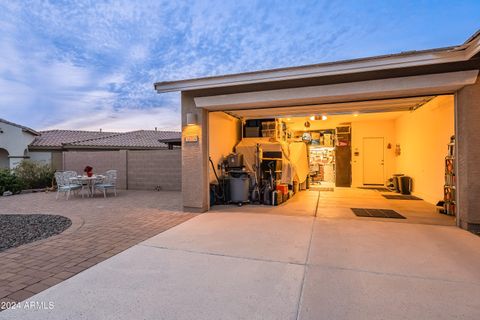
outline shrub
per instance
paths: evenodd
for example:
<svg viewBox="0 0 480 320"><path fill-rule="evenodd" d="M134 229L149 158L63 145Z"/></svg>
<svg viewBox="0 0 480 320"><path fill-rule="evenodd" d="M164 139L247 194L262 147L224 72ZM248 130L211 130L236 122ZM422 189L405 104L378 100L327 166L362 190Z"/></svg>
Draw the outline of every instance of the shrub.
<svg viewBox="0 0 480 320"><path fill-rule="evenodd" d="M16 175L16 174L9 169L0 169L0 197L6 191L10 191L15 194L20 193L24 186L22 181Z"/></svg>
<svg viewBox="0 0 480 320"><path fill-rule="evenodd" d="M52 182L54 175L55 170L52 169L50 165L45 165L32 161L24 160L13 170L18 177L23 183L26 189L32 189L50 187L52 186Z"/></svg>

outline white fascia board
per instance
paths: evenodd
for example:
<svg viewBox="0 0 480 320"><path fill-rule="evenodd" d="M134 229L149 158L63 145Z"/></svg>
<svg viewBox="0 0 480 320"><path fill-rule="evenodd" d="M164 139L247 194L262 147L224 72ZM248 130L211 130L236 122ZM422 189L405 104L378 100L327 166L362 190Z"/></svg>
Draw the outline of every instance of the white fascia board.
<svg viewBox="0 0 480 320"><path fill-rule="evenodd" d="M467 48L466 47L465 52L467 59L469 59L476 55L476 54L480 52L480 35L476 37L469 43L469 44Z"/></svg>
<svg viewBox="0 0 480 320"><path fill-rule="evenodd" d="M275 107L306 104L341 102L415 96L419 96L451 93L466 85L475 83L478 75L478 70L464 71L436 74L364 81L327 85L282 89L200 97L195 97L194 100L197 107L214 111L219 110L252 109L263 107Z"/></svg>
<svg viewBox="0 0 480 320"><path fill-rule="evenodd" d="M394 69L452 62L465 61L469 59L466 53L466 49L470 48L470 44L467 48L447 48L444 50L435 50L420 52L405 53L396 55L391 55L376 57L303 66L268 70L236 74L184 80L161 82L155 84L155 89L159 93L165 92L195 90L228 86L235 85L241 85L274 81L290 80L335 75L390 69Z"/></svg>

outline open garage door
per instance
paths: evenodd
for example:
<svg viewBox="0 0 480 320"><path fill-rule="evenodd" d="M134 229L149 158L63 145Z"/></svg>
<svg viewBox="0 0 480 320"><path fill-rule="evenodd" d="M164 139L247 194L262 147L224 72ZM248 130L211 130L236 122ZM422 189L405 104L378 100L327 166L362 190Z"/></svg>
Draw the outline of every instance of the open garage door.
<svg viewBox="0 0 480 320"><path fill-rule="evenodd" d="M453 220L439 215L438 211L443 209L435 205L449 197L454 206L455 194L446 195L446 163L448 157L455 158L448 152L454 135L454 97L450 95L425 96L352 102L234 110L210 112L209 154L214 164L210 169L211 184L217 183L212 168L227 168L221 175L228 175L228 166L225 162L230 154L240 155L245 162L240 169L249 172L250 184L245 187L244 203L253 203L267 205L279 205L278 209L252 206L241 210L263 210L322 216L328 212L336 212L340 218L353 215L352 207L391 209L414 221L435 221L441 224L454 224ZM223 180L224 187L216 190L217 195L232 192ZM291 152L292 148L304 152L306 156L294 156ZM396 175L403 175L408 183L400 190L402 183ZM230 203L239 203L225 198L215 203ZM276 192L275 197L266 197L263 192ZM307 174L302 173L303 160L308 170ZM454 208L448 206L450 215L456 214ZM252 199L252 190L259 193ZM284 198L279 202L280 192ZM317 198L316 192L322 195Z"/></svg>
<svg viewBox="0 0 480 320"><path fill-rule="evenodd" d="M236 117L244 119L265 118L277 117L308 116L321 114L330 115L342 115L366 113L379 113L397 111L408 111L417 109L436 96L424 96L422 97L414 97L395 99L386 99L366 101L362 101L343 103L336 103L307 105L284 107L275 107L251 109L230 110L226 112Z"/></svg>

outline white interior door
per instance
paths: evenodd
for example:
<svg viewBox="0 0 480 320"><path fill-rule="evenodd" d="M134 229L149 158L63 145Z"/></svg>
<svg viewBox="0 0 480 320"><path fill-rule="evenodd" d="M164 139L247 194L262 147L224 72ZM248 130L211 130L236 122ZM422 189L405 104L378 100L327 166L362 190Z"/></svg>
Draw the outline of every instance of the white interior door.
<svg viewBox="0 0 480 320"><path fill-rule="evenodd" d="M380 185L384 185L384 137L365 137L363 140L363 184Z"/></svg>

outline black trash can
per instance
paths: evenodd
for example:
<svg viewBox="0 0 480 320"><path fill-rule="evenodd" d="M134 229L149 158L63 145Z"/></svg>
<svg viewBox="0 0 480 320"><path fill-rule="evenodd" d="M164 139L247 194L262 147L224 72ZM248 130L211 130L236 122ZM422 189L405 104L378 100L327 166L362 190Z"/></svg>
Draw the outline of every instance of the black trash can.
<svg viewBox="0 0 480 320"><path fill-rule="evenodd" d="M412 190L412 178L408 176L401 176L399 177L400 183L399 185L400 189L400 193L404 194L405 195L410 195Z"/></svg>
<svg viewBox="0 0 480 320"><path fill-rule="evenodd" d="M399 193L401 192L400 187L401 183L400 178L405 175L401 174L394 174L392 178L392 182L394 187L394 191Z"/></svg>

